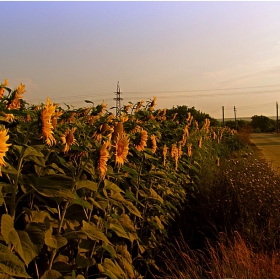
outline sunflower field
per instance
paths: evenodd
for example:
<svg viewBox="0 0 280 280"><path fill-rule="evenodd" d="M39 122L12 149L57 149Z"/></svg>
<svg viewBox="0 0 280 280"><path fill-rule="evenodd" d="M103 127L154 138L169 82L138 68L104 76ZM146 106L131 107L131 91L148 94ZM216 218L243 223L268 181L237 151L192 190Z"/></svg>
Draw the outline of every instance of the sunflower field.
<svg viewBox="0 0 280 280"><path fill-rule="evenodd" d="M21 83L16 89L10 90L7 78L0 86L0 274L1 278L144 278L151 267L156 268L156 256L160 254L162 245L168 243L168 230L183 205L187 202L188 190L195 187L196 176L202 162L207 159L211 165L218 168L223 158L223 144L235 140L235 131L225 128L211 126L209 118L197 122L189 111L185 118L176 113L170 116L167 109L155 110L156 98L124 106L118 116L107 111L105 102L96 106L90 101L86 101L88 107L76 109L63 109L48 98L45 103L38 105L30 105L22 98L26 88Z"/></svg>

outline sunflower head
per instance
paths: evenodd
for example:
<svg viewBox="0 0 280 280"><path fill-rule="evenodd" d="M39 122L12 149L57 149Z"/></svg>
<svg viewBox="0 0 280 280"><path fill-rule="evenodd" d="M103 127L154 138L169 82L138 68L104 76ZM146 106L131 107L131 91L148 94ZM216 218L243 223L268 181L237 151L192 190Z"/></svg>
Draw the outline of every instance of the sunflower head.
<svg viewBox="0 0 280 280"><path fill-rule="evenodd" d="M124 134L120 137L118 137L115 147L116 148L115 157L115 162L118 167L120 167L124 164L127 159L126 159L128 154L129 148L129 136L125 134Z"/></svg>
<svg viewBox="0 0 280 280"><path fill-rule="evenodd" d="M51 103L49 98L47 98L47 100L46 104L41 112L42 131L42 136L45 140L46 144L50 146L56 143L55 139L53 136L53 126L51 120L51 119L55 112L55 109L56 105L52 103Z"/></svg>
<svg viewBox="0 0 280 280"><path fill-rule="evenodd" d="M156 139L157 137L153 134L152 136L151 134L151 138L150 136L152 143L152 153L154 154L155 153L157 148L157 144Z"/></svg>
<svg viewBox="0 0 280 280"><path fill-rule="evenodd" d="M134 144L135 148L139 151L140 151L140 152L144 150L147 145L148 134L146 130L141 130L141 131L136 133L136 140Z"/></svg>
<svg viewBox="0 0 280 280"><path fill-rule="evenodd" d="M102 180L104 180L106 175L107 167L107 162L109 158L109 153L107 149L109 147L110 143L109 141L106 141L102 146L99 152L99 156L98 165L100 173L100 176Z"/></svg>
<svg viewBox="0 0 280 280"><path fill-rule="evenodd" d="M12 144L7 144L8 138L9 140L9 135L7 135L8 131L8 129L3 129L3 127L0 131L0 176L2 175L1 171L1 167L6 165L4 158L5 155L8 150L8 147Z"/></svg>
<svg viewBox="0 0 280 280"><path fill-rule="evenodd" d="M76 127L72 128L71 130L69 129L66 130L65 135L64 133L61 137L62 144L65 144L65 146L63 150L64 153L68 152L70 148L70 146L78 142L76 140L74 137L74 133L76 129Z"/></svg>

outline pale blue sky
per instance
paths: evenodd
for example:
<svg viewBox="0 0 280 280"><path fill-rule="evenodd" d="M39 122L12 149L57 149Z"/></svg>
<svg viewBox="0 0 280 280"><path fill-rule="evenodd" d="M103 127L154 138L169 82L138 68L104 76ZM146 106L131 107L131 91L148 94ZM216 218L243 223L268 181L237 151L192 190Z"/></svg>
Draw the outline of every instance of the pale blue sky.
<svg viewBox="0 0 280 280"><path fill-rule="evenodd" d="M221 117L222 111L221 107L225 105L225 117L234 117L233 106L237 107L237 116L267 115L271 116L276 114L275 103L280 101L280 2L195 2L0 2L0 34L1 38L0 57L0 83L7 77L13 89L22 81L26 86L25 100L32 104L38 104L45 101L48 95L52 101L77 107L87 106L85 99L91 100L97 105L104 99L109 107L113 107L117 83L119 80L124 105L131 101L135 103L142 99L149 100L155 95L158 99L156 109L181 105L192 106L217 118Z"/></svg>

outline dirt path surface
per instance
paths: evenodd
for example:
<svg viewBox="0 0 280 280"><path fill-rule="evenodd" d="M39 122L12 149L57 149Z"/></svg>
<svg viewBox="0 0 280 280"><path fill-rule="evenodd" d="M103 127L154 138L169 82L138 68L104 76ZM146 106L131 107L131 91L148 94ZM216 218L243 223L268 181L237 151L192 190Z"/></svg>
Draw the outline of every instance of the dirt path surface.
<svg viewBox="0 0 280 280"><path fill-rule="evenodd" d="M251 142L255 144L259 153L260 157L264 159L269 163L270 163L272 168L276 170L280 173L280 134L257 133L252 133L250 138Z"/></svg>

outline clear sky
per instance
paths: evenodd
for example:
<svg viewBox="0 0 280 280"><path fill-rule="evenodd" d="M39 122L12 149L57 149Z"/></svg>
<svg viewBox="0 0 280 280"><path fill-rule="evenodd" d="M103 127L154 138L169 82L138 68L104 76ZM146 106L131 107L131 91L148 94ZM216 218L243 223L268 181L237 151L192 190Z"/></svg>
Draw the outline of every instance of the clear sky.
<svg viewBox="0 0 280 280"><path fill-rule="evenodd" d="M26 85L25 100L31 104L38 104L45 101L48 96L56 103L72 105L76 108L86 106L85 99L92 100L96 106L104 99L109 108L115 106L115 93L119 81L124 105L130 101L135 103L141 100L148 100L157 97L156 109L181 105L191 106L216 118L221 118L223 105L225 109L225 117L234 117L233 106L237 108L237 117L259 115L276 116L276 102L280 102L280 2L140 2L9 2L0 2L0 34L1 38L0 55L0 83L7 77L13 89L21 82Z"/></svg>

